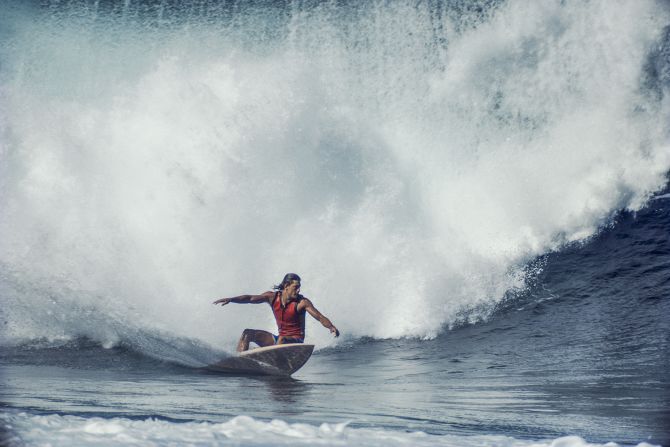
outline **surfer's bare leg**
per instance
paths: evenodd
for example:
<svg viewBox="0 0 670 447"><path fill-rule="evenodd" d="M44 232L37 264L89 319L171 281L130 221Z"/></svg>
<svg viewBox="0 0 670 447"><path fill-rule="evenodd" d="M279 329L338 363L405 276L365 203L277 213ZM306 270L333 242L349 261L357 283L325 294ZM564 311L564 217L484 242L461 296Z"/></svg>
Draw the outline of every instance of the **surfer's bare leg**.
<svg viewBox="0 0 670 447"><path fill-rule="evenodd" d="M269 332L261 330L249 329L245 329L238 343L237 350L239 352L245 351L249 349L250 342L256 343L257 345L262 347L267 346L274 345L274 339L273 335Z"/></svg>

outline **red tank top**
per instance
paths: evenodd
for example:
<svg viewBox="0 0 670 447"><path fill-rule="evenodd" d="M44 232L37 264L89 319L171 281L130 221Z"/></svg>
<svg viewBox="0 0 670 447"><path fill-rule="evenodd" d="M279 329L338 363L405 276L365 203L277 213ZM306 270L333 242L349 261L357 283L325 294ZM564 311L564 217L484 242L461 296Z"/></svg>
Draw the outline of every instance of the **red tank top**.
<svg viewBox="0 0 670 447"><path fill-rule="evenodd" d="M305 311L298 311L298 305L301 299L303 299L302 295L298 295L297 300L290 301L283 307L281 303L281 292L276 292L272 304L273 311L279 331L279 336L290 337L297 337L304 338L305 332Z"/></svg>

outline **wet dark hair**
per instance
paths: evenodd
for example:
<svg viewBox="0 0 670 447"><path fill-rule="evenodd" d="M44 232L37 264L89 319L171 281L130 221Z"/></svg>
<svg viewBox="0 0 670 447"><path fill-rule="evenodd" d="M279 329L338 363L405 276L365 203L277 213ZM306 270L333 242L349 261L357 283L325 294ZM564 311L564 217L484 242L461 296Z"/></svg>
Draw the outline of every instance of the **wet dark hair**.
<svg viewBox="0 0 670 447"><path fill-rule="evenodd" d="M282 290L289 284L293 281L295 280L300 282L301 280L300 276L294 273L287 273L284 277L281 283L278 285L273 286L273 290Z"/></svg>

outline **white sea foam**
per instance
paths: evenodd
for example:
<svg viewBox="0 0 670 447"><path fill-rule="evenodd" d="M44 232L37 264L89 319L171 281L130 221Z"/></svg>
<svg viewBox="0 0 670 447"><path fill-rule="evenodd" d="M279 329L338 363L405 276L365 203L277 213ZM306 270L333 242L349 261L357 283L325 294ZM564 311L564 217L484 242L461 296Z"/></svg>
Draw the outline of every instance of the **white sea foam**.
<svg viewBox="0 0 670 447"><path fill-rule="evenodd" d="M239 416L222 423L194 422L177 423L154 419L136 420L117 418L110 419L52 415L36 416L23 413L3 413L0 417L13 433L14 439L36 446L109 446L126 445L149 446L175 445L268 446L303 445L376 447L409 446L482 447L486 446L509 447L618 447L617 443L609 442L604 444L590 443L577 436L567 436L554 439L538 440L523 440L501 435L433 435L420 432L408 432L392 430L348 427L347 423L334 424L324 423L318 426L301 423L288 423L281 420L263 421L246 416ZM641 442L636 447L652 447L649 443Z"/></svg>
<svg viewBox="0 0 670 447"><path fill-rule="evenodd" d="M0 48L0 269L4 320L3 343L88 336L110 347L121 339L144 348L138 328L230 346L244 327L274 328L268 309L253 306L216 309L209 303L217 297L266 290L289 270L304 276L303 292L348 336L432 337L466 308L485 311L508 290L525 286L524 264L536 256L592 235L620 208L638 209L660 187L670 166L668 96L646 94L642 80L647 57L656 46L669 19L667 8L653 1L584 3L511 1L481 15L432 10L429 3L338 7L335 3L284 10L273 19L258 11L239 11L239 20L218 23L197 19L165 27L147 26L130 15L109 17L77 6L18 10L3 16L10 34ZM307 334L313 343L329 344L329 333L310 320ZM264 39L261 29L277 38Z"/></svg>

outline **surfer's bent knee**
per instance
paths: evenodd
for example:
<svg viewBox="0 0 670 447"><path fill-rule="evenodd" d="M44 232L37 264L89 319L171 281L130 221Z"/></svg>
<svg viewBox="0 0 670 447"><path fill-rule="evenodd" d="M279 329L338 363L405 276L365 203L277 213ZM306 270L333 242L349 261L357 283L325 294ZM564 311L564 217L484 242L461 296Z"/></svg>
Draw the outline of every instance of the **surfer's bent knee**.
<svg viewBox="0 0 670 447"><path fill-rule="evenodd" d="M272 334L266 331L255 329L244 329L242 333L241 340L245 345L252 342L257 344L260 346L265 346L273 344Z"/></svg>

